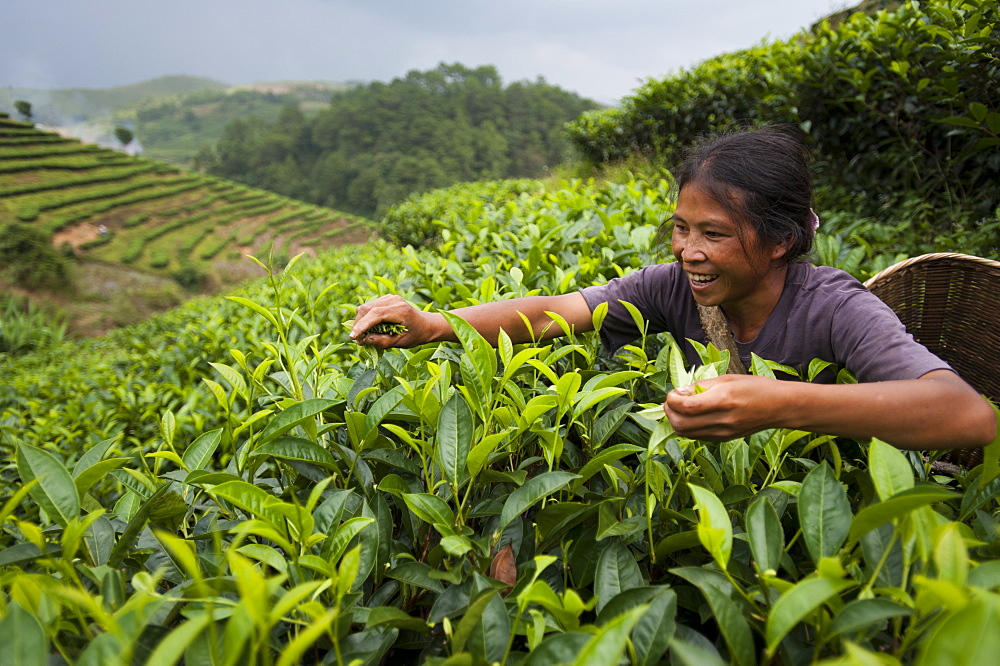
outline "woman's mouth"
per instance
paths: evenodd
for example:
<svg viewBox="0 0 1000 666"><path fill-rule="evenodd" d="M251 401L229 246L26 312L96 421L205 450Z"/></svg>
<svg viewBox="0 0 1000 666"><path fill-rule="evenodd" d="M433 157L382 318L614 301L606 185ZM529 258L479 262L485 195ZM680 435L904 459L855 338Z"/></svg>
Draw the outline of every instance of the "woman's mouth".
<svg viewBox="0 0 1000 666"><path fill-rule="evenodd" d="M702 288L707 286L718 279L719 275L715 274L699 274L688 272L686 273L693 288Z"/></svg>

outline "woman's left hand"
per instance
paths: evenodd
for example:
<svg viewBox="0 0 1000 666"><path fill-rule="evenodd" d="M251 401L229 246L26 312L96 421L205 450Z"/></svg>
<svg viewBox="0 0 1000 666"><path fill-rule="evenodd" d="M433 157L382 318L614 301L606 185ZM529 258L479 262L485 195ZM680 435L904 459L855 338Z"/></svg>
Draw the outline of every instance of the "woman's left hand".
<svg viewBox="0 0 1000 666"><path fill-rule="evenodd" d="M667 395L663 409L675 431L682 436L694 439L710 441L729 441L774 426L773 415L780 412L783 392L789 383L769 378L749 375L725 375L710 379L701 380L692 385L676 388ZM701 392L696 392L696 387L702 388Z"/></svg>

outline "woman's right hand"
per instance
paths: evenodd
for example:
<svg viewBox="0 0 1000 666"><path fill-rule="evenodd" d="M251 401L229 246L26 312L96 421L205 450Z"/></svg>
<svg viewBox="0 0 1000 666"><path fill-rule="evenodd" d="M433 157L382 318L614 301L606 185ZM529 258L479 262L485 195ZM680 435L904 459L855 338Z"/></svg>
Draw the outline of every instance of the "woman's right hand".
<svg viewBox="0 0 1000 666"><path fill-rule="evenodd" d="M441 316L419 310L397 295L385 295L364 303L358 307L354 324L349 335L351 339L359 344L368 345L381 349L397 347L409 348L436 340L437 327L434 321ZM399 324L405 327L405 331L395 335L369 332L371 328L382 322Z"/></svg>

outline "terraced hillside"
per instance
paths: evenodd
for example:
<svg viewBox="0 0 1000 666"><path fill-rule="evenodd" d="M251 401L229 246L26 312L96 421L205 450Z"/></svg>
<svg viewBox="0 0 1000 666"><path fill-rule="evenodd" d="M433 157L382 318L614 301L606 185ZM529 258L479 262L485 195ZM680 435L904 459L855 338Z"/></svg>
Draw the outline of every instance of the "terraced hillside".
<svg viewBox="0 0 1000 666"><path fill-rule="evenodd" d="M89 145L0 116L0 224L16 221L39 227L51 235L55 245L82 259L92 259L105 264L121 264L148 273L167 275L190 266L208 275L217 274L222 264L240 259L243 255L287 257L302 252L312 253L326 247L367 240L373 227L366 220L227 181L184 171L172 166Z"/></svg>

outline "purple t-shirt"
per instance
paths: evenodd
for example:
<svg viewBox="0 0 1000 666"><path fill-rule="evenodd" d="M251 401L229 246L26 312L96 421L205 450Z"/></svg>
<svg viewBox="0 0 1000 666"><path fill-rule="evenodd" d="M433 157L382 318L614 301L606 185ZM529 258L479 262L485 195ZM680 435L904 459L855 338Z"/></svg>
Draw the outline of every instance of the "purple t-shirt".
<svg viewBox="0 0 1000 666"><path fill-rule="evenodd" d="M917 378L933 370L950 368L947 364L913 339L891 309L848 273L831 267L818 267L803 263L791 263L788 267L784 289L775 308L753 341L736 343L740 357L746 367L750 367L751 353L795 368L805 378L811 360L818 358L848 369L862 382ZM608 302L608 312L600 333L605 349L610 353L639 337L639 331L620 300L634 304L649 322L649 333L670 332L681 345L689 364L701 364L694 347L684 341L689 338L708 344L708 338L701 326L696 304L679 263L672 262L649 266L603 285L588 287L580 290L592 311L599 303ZM832 373L824 373L821 379L832 380Z"/></svg>

